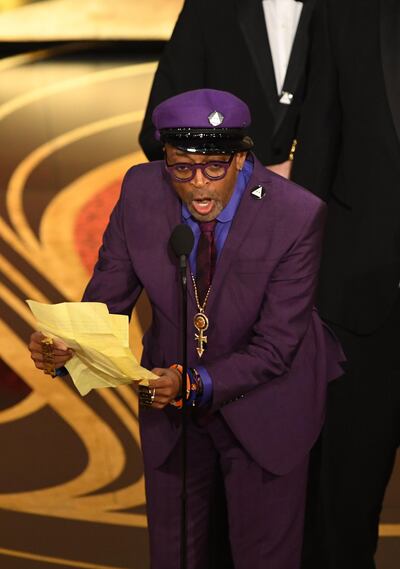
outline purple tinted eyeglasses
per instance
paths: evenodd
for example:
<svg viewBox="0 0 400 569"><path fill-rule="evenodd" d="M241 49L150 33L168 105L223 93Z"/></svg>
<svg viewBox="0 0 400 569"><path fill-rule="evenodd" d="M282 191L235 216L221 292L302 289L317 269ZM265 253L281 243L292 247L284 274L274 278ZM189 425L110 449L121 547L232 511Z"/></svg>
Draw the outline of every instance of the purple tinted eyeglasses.
<svg viewBox="0 0 400 569"><path fill-rule="evenodd" d="M231 155L228 161L213 161L202 163L182 163L168 164L166 157L165 160L165 165L166 169L173 179L179 182L187 182L192 180L195 176L197 169L200 169L203 175L208 179L212 181L219 180L224 178L233 160L234 154Z"/></svg>

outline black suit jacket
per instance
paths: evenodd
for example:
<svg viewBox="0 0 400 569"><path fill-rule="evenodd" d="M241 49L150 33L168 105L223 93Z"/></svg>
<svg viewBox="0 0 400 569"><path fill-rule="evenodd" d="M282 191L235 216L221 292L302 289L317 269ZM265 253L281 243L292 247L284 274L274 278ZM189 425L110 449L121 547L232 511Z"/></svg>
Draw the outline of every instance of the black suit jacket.
<svg viewBox="0 0 400 569"><path fill-rule="evenodd" d="M162 56L154 81L140 137L140 144L150 160L162 158L161 145L154 140L154 131L151 121L151 114L156 105L167 98L184 91L206 87L230 91L248 103L252 116L250 133L255 143L255 151L259 159L266 165L287 160L297 124L298 114L302 101L304 86L304 71L308 47L308 25L315 0L309 0L304 5L293 48L283 89L294 94L292 105L283 105L279 100L261 0L186 0L171 38Z"/></svg>
<svg viewBox="0 0 400 569"><path fill-rule="evenodd" d="M391 0L320 0L314 13L311 29L312 39L309 82L298 134L298 142L292 178L329 202L325 244L320 278L319 307L324 318L359 334L367 334L378 328L386 319L399 295L400 267L400 1Z"/></svg>

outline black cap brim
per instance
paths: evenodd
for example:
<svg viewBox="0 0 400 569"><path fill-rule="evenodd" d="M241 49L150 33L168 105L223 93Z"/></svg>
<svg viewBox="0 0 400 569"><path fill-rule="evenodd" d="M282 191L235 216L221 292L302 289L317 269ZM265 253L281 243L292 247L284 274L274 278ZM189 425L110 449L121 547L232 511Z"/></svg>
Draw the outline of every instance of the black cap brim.
<svg viewBox="0 0 400 569"><path fill-rule="evenodd" d="M182 129L165 129L160 132L160 137L163 143L167 143L183 151L192 153L205 154L231 154L237 152L252 150L254 144L251 138L240 129Z"/></svg>

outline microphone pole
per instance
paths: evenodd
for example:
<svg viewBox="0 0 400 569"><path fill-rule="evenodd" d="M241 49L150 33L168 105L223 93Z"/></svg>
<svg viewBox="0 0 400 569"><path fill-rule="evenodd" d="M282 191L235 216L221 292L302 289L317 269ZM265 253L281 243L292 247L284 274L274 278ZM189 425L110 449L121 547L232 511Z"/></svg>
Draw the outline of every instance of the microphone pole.
<svg viewBox="0 0 400 569"><path fill-rule="evenodd" d="M185 224L177 225L171 234L170 243L174 252L179 259L179 266L182 295L181 312L182 317L181 324L182 376L181 396L182 398L181 421L182 432L181 435L181 476L182 480L181 495L181 526L180 530L181 540L180 563L180 569L187 569L187 407L186 403L187 399L186 379L188 366L187 361L187 258L193 248L194 242L194 238L193 233L189 226Z"/></svg>

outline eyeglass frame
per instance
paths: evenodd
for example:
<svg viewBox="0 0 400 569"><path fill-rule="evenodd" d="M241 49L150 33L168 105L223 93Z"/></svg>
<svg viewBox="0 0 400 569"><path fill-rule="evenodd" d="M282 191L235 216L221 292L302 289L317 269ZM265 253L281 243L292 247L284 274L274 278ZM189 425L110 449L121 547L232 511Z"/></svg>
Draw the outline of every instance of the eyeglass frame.
<svg viewBox="0 0 400 569"><path fill-rule="evenodd" d="M164 160L165 164L165 168L168 173L175 181L184 183L189 182L193 180L196 174L197 169L200 169L204 177L211 181L217 181L222 179L226 177L228 169L232 163L234 157L236 153L232 152L228 161L222 161L214 160L207 162L201 163L181 162L173 164L168 164L166 155ZM189 178L181 179L174 175L173 169L177 167L182 166L191 169L191 175ZM209 176L205 171L206 168L213 164L222 167L224 171L222 175L214 177Z"/></svg>

